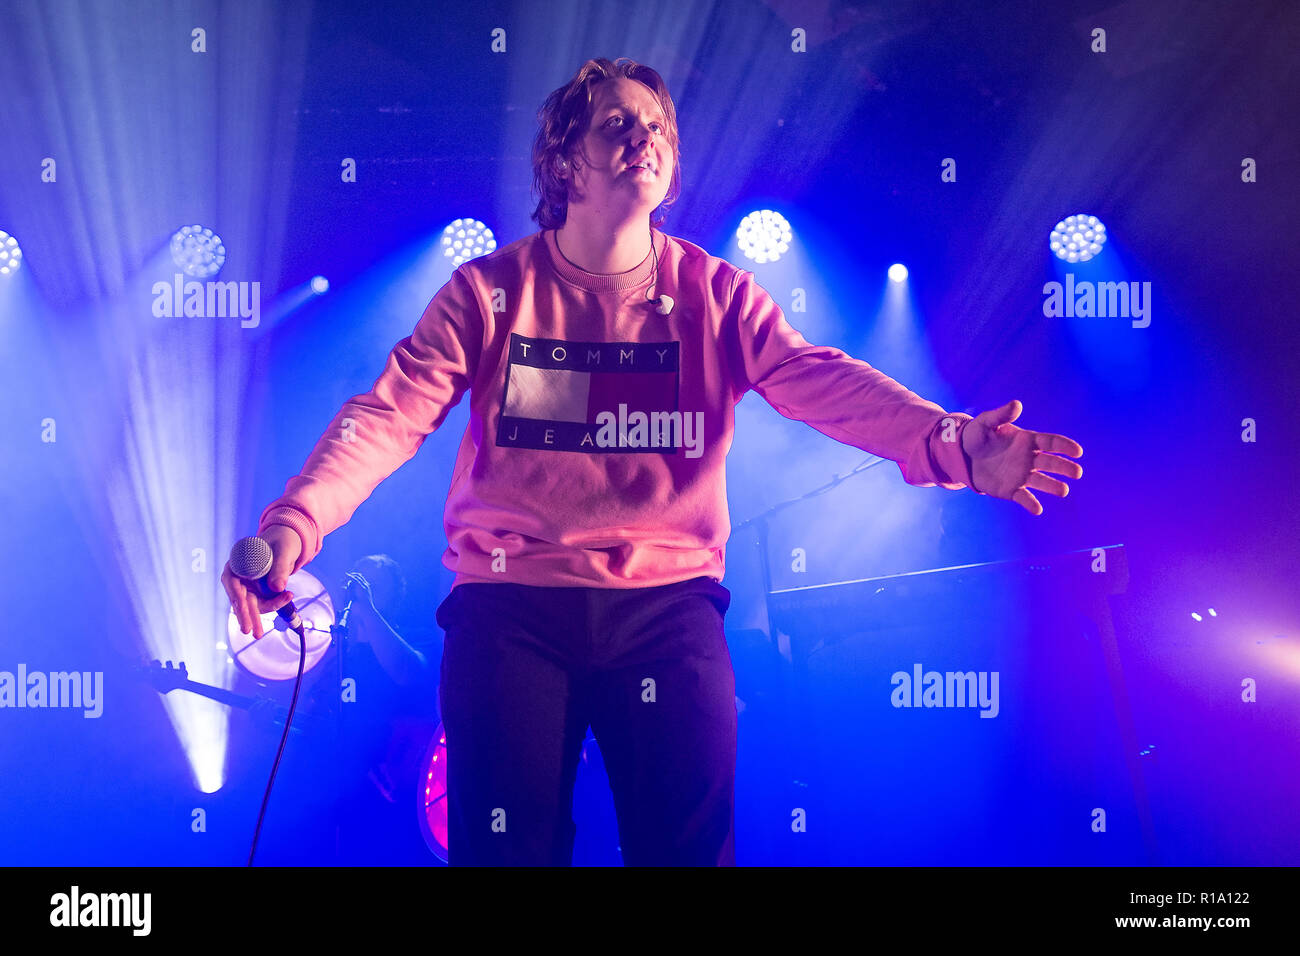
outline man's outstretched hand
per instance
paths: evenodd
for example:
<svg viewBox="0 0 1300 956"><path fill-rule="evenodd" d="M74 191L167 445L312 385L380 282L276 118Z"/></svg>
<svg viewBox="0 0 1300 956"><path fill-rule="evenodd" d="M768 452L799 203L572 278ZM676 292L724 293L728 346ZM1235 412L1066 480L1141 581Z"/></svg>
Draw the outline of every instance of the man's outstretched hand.
<svg viewBox="0 0 1300 956"><path fill-rule="evenodd" d="M1019 400L1013 400L1002 407L983 412L968 423L963 431L962 446L972 463L972 478L975 489L984 494L1017 502L1033 515L1040 515L1044 508L1029 488L1065 498L1070 487L1065 482L1042 473L1049 472L1075 479L1082 477L1082 468L1078 463L1061 456L1081 457L1082 447L1064 435L1026 430L1012 424L1020 415L1024 408Z"/></svg>

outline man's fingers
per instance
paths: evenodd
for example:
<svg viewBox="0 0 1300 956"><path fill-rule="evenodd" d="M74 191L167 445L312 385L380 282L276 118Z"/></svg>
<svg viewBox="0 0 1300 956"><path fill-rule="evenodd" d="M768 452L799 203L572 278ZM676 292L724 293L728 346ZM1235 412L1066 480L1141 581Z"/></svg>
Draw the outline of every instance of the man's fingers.
<svg viewBox="0 0 1300 956"><path fill-rule="evenodd" d="M241 632L247 633L247 628L242 597L240 598L232 598L231 603L231 607Z"/></svg>
<svg viewBox="0 0 1300 956"><path fill-rule="evenodd" d="M255 594L249 589L245 583L231 572L228 563L222 572L222 581L241 632L247 634L256 630L257 606Z"/></svg>
<svg viewBox="0 0 1300 956"><path fill-rule="evenodd" d="M1069 493L1069 486L1064 482L1046 475L1035 472L1031 472L1026 486L1063 498Z"/></svg>
<svg viewBox="0 0 1300 956"><path fill-rule="evenodd" d="M293 595L285 589L284 585L290 569L283 570L277 593L270 597L265 598L230 572L228 564L221 576L241 633L250 634L260 640L264 635L261 616L278 610L294 599ZM273 572L271 580L276 580Z"/></svg>
<svg viewBox="0 0 1300 956"><path fill-rule="evenodd" d="M1015 493L1012 500L1016 501L1032 515L1036 516L1041 515L1044 509L1042 505L1032 493L1028 491L1026 487L1021 487Z"/></svg>
<svg viewBox="0 0 1300 956"><path fill-rule="evenodd" d="M222 572L220 579L234 614L242 629L242 618L240 610L240 596L234 586L234 579L227 563Z"/></svg>
<svg viewBox="0 0 1300 956"><path fill-rule="evenodd" d="M245 595L243 589L235 583L234 577L230 574L227 566L222 578L231 607L242 632L247 633L247 627L245 613Z"/></svg>
<svg viewBox="0 0 1300 956"><path fill-rule="evenodd" d="M261 639L262 633L261 612L259 608L259 603L257 595L251 590L248 590L245 604L245 612L248 617L251 631L256 639Z"/></svg>
<svg viewBox="0 0 1300 956"><path fill-rule="evenodd" d="M1083 473L1082 466L1076 462L1055 455L1040 451L1035 455L1033 467L1037 471L1057 474L1076 479L1081 478Z"/></svg>
<svg viewBox="0 0 1300 956"><path fill-rule="evenodd" d="M1037 448L1041 451L1077 458L1083 454L1083 449L1077 442L1065 436L1052 433L1037 433Z"/></svg>
<svg viewBox="0 0 1300 956"><path fill-rule="evenodd" d="M271 598L264 598L260 599L259 604L261 613L269 613L278 610L292 600L292 596L288 591L284 591Z"/></svg>
<svg viewBox="0 0 1300 956"><path fill-rule="evenodd" d="M278 594L286 589L289 578L293 571L293 561L281 557L272 566L267 578L269 588Z"/></svg>

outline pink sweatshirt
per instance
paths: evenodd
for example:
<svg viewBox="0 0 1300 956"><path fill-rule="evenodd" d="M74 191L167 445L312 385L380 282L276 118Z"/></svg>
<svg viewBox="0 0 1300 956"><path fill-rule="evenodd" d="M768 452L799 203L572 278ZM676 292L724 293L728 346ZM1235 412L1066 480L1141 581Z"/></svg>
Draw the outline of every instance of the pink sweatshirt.
<svg viewBox="0 0 1300 956"><path fill-rule="evenodd" d="M472 414L459 448L443 518L449 544L442 562L455 573L454 582L509 582L533 585L629 588L665 585L702 575L722 580L729 527L724 462L734 432L734 405L752 388L786 418L804 421L836 440L897 462L908 484L956 489L971 486L970 464L960 443L969 415L948 412L838 348L809 345L752 275L684 240L653 230L659 272L656 291L676 299L667 317L644 298L655 268L651 256L630 272L602 276L578 269L560 254L549 229L459 266L429 304L411 334L396 345L373 389L346 402L281 497L264 509L258 530L280 523L297 531L304 546L295 571L319 554L324 536L345 523L378 484L412 456L469 389Z"/></svg>

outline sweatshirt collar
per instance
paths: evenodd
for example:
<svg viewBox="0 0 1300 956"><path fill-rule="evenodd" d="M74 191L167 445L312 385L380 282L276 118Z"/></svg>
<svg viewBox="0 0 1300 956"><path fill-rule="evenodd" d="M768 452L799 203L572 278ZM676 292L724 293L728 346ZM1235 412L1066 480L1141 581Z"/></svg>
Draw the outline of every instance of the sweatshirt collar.
<svg viewBox="0 0 1300 956"><path fill-rule="evenodd" d="M560 251L556 242L554 229L547 229L542 232L553 270L564 280L589 292L600 293L622 292L633 289L649 281L654 271L654 254L648 253L644 261L633 269L626 272L614 274L598 274L587 272L568 261ZM667 249L666 236L656 229L651 228L652 239L662 273Z"/></svg>

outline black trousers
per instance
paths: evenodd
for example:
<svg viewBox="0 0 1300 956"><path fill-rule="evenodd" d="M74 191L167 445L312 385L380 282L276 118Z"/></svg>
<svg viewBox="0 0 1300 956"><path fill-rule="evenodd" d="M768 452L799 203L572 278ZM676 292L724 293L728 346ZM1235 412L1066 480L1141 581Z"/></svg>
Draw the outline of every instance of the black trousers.
<svg viewBox="0 0 1300 956"><path fill-rule="evenodd" d="M572 800L581 747L589 725L600 746L613 793L624 865L734 865L734 790L737 718L734 674L722 627L730 592L710 578L701 577L662 587L627 589L531 586L509 583L465 583L454 588L437 610L437 621L446 633L441 669L441 714L447 737L450 865L571 865L575 833Z"/></svg>

